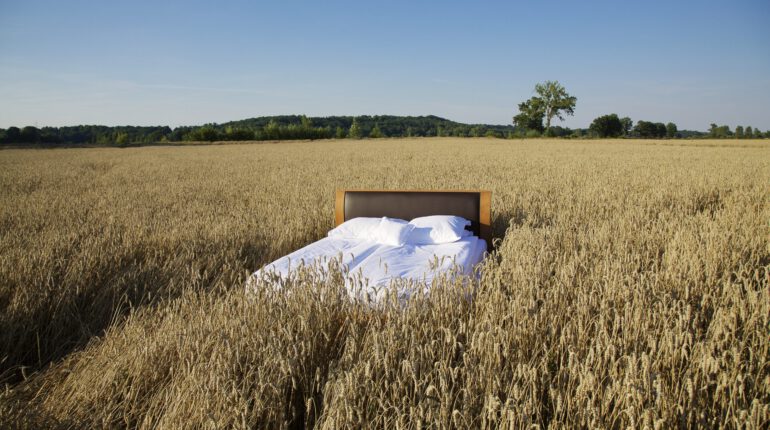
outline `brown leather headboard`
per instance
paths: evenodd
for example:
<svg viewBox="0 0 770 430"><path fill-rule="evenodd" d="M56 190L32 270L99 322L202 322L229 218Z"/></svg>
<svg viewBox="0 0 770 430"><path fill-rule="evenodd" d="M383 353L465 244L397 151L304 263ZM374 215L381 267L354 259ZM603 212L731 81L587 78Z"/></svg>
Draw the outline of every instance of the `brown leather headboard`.
<svg viewBox="0 0 770 430"><path fill-rule="evenodd" d="M373 190L337 190L335 205L335 226L355 217L388 217L409 220L419 217L433 215L451 215L460 216L471 221L471 230L474 234L483 239L491 246L491 192L478 190L462 191L446 191L442 190L430 191Z"/></svg>

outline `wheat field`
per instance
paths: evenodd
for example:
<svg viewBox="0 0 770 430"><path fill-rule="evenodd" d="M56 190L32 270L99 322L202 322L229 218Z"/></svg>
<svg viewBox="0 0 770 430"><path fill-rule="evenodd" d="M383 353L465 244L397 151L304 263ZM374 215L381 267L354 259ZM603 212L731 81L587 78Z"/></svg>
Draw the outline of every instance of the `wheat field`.
<svg viewBox="0 0 770 430"><path fill-rule="evenodd" d="M7 149L0 153L0 427L35 428L689 428L697 427L766 428L770 422L770 145L759 141L577 141L430 138L133 148ZM249 274L266 263L325 236L332 226L335 188L444 189L491 189L495 250L486 258L472 301L461 282L445 279L406 306L389 305L373 308L340 294L340 276L321 278L308 269L281 293L266 288L248 296L242 287Z"/></svg>

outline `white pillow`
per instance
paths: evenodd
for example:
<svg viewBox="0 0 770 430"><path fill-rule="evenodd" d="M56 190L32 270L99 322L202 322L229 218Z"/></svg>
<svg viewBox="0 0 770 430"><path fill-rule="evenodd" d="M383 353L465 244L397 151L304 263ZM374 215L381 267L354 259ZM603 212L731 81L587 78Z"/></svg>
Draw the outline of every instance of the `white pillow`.
<svg viewBox="0 0 770 430"><path fill-rule="evenodd" d="M344 239L357 239L373 241L372 235L381 221L381 218L359 217L344 222L332 230L328 232L328 237Z"/></svg>
<svg viewBox="0 0 770 430"><path fill-rule="evenodd" d="M374 240L379 243L394 246L402 246L407 243L407 241L412 231L415 227L403 220L383 217L372 235Z"/></svg>
<svg viewBox="0 0 770 430"><path fill-rule="evenodd" d="M473 234L464 228L471 224L470 221L458 216L435 215L417 218L413 219L410 224L416 226L408 240L411 244L438 244L454 242L464 237L472 235Z"/></svg>

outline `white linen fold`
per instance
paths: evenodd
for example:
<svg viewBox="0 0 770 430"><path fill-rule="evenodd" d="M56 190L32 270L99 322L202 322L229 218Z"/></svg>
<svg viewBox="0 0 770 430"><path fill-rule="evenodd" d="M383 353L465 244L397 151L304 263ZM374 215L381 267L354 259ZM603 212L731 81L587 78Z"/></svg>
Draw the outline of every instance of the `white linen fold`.
<svg viewBox="0 0 770 430"><path fill-rule="evenodd" d="M482 261L487 246L485 241L475 236L467 236L455 242L439 244L390 246L367 240L327 237L312 243L265 266L253 274L252 279L276 276L280 280L288 279L293 270L301 266L319 266L327 269L330 262L335 259L340 259L346 280L346 287L350 295L372 301L380 301L390 285L396 280L401 287L398 292L399 298L407 298L419 290L427 293L433 280L445 274L465 276L473 275L475 267ZM247 282L247 288L255 288L254 282Z"/></svg>

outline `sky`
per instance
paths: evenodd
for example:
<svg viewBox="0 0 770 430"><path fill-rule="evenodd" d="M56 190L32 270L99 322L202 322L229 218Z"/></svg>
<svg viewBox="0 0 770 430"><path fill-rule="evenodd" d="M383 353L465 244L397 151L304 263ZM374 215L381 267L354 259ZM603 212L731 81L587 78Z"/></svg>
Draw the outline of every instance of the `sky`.
<svg viewBox="0 0 770 430"><path fill-rule="evenodd" d="M533 96L535 83L557 79L577 101L574 115L554 124L575 128L587 127L595 117L613 112L637 120L676 123L680 129L707 130L710 123L753 126L770 131L770 1L573 1L292 1L64 1L0 0L0 126L133 125L194 125L281 114L332 115L435 115L466 123L510 124L519 103Z"/></svg>

